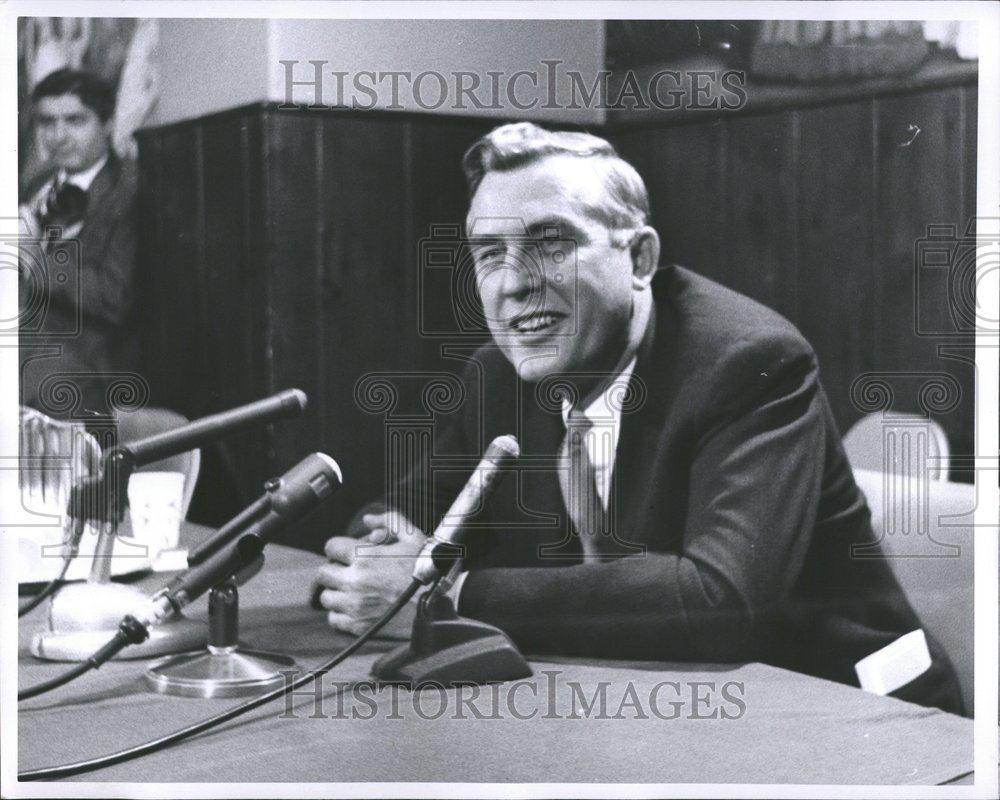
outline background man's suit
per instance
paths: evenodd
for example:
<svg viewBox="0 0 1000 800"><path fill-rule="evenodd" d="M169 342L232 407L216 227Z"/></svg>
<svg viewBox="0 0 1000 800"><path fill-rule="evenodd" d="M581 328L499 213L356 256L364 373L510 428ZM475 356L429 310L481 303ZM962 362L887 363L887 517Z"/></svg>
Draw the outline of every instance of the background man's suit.
<svg viewBox="0 0 1000 800"><path fill-rule="evenodd" d="M645 548L641 556L582 564L580 542L569 535L553 459L565 434L560 405L544 400L546 382L523 384L496 347L482 348L466 372L469 395L459 415L435 443L435 454L478 455L494 436L515 432L524 455L518 480L509 477L477 519L465 563L470 572L460 590L459 613L498 625L529 653L698 662L760 661L857 686L854 663L921 626L884 559L853 559L851 546L873 543L869 509L855 483L819 379L816 358L810 346L788 321L757 303L680 267L667 267L653 279L654 313L631 379L639 408L624 411L611 488L610 512L616 539ZM934 664L893 696L958 712L962 704L951 666L939 647L929 639ZM434 476L432 523L445 511L469 472L438 470ZM410 477L388 501L406 510L426 488Z"/></svg>
<svg viewBox="0 0 1000 800"><path fill-rule="evenodd" d="M85 373L95 375L135 370L138 363L138 347L133 322L133 302L136 256L136 173L133 163L120 161L112 153L87 190L86 209L79 234L74 237L79 246L56 239L45 248L44 259L40 258L41 244L24 244L25 258L33 258L35 264L44 264L50 279L60 272L61 253L79 267L79 282L74 278L64 283L49 279L39 288L36 276L21 275L21 313L40 299L28 294L40 291L45 295L44 312L36 319L25 319L22 324L32 331L40 322L40 332L21 340L22 403L50 412L39 392L44 379L54 373ZM83 407L106 412L106 378L81 378L76 381L83 394ZM50 172L28 187L25 196L32 199L54 178ZM52 335L78 329L78 335L67 337ZM43 357L44 352L58 352L59 356Z"/></svg>

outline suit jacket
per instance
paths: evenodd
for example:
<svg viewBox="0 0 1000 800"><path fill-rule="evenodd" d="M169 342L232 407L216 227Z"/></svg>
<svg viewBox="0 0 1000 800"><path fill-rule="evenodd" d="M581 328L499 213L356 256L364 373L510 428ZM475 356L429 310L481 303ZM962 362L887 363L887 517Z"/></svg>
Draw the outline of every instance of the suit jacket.
<svg viewBox="0 0 1000 800"><path fill-rule="evenodd" d="M921 625L884 559L852 557L852 546L874 544L869 509L853 478L819 376L814 350L788 321L764 306L680 267L662 268L653 281L654 317L639 352L623 412L609 507L614 535L626 555L604 563L584 563L559 493L554 457L565 434L560 403L552 401L553 375L533 385L519 382L512 367L495 347L480 349L466 371L468 396L457 419L435 442L436 461L480 452L495 435L516 432L523 452L516 479L508 479L472 523L466 561L470 571L461 590L459 613L498 625L528 652L615 658L705 662L759 661L857 686L854 663ZM951 665L932 640L933 667L895 694L908 700L960 712L961 701ZM434 471L432 525L444 512L469 473L453 467ZM413 474L401 482L389 502L406 510L429 488Z"/></svg>
<svg viewBox="0 0 1000 800"><path fill-rule="evenodd" d="M21 354L22 403L51 413L49 398L39 397L43 382L57 373L75 374L70 380L79 387L82 407L107 411L105 392L113 374L134 371L138 365L138 344L135 329L133 305L136 258L136 205L137 179L134 164L122 161L112 154L87 190L87 206L81 231L71 240L54 240L44 252L39 244L23 243L21 291L22 327ZM25 197L32 198L54 177L49 171L27 188Z"/></svg>

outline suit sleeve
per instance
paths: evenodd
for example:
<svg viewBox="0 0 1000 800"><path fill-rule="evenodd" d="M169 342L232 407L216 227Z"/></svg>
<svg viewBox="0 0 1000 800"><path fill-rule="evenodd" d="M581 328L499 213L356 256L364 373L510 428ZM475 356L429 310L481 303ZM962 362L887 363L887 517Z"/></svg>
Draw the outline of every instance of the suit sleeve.
<svg viewBox="0 0 1000 800"><path fill-rule="evenodd" d="M801 570L817 511L823 463L824 423L815 359L803 344L794 357L775 354L782 350L772 342L761 349L743 348L719 374L720 381L707 396L736 398L704 431L691 463L688 508L680 553L648 552L640 557L566 567L494 568L470 571L460 594L460 613L498 625L525 650L535 653L555 652L582 656L674 660L730 661L754 658L761 644L754 628L785 600Z"/></svg>

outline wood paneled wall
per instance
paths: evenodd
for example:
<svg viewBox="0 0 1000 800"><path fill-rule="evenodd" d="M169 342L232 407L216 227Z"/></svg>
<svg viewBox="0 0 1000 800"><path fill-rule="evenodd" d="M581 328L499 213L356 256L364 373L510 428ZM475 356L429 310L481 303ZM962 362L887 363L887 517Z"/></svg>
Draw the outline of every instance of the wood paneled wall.
<svg viewBox="0 0 1000 800"><path fill-rule="evenodd" d="M311 402L304 418L238 437L208 451L196 517L219 523L260 492L262 482L317 449L342 461L346 479L340 498L293 540L315 548L384 486L385 419L359 409L354 390L360 377L373 371L456 370L440 353L441 341L418 335L421 303L430 316L450 314L450 295L421 285L419 245L435 225L460 225L467 203L459 161L467 146L497 121L424 115L348 111L286 112L265 103L140 132L141 261L144 353L154 401L196 418L294 385L307 391ZM939 327L949 321L946 281L930 282L936 292L914 300L914 246L930 224L953 224L961 234L974 211L975 86L960 86L802 109L736 114L693 123L613 127L605 132L645 177L652 197L654 222L664 239L664 261L682 263L776 308L795 322L819 351L824 382L843 430L861 414L850 393L857 377L873 372L913 373L886 377L897 410L916 410L922 401L921 374L943 372L956 376L962 397L939 418L959 452L971 452L973 370L959 356L968 339L914 335L916 306ZM938 350L950 342L959 357L945 358Z"/></svg>
<svg viewBox="0 0 1000 800"><path fill-rule="evenodd" d="M818 351L823 381L842 432L891 393L891 411L927 413L945 428L955 453L971 455L974 417L973 339L957 305L968 307L968 299L956 296L956 276L961 267L927 266L921 241L933 226L952 226L961 240L975 214L977 93L975 83L761 113L719 114L704 122L621 127L613 136L622 154L644 175L652 200L653 223L663 238L663 260L684 264L778 310L796 324ZM964 247L956 242L958 261L971 244L967 236Z"/></svg>
<svg viewBox="0 0 1000 800"><path fill-rule="evenodd" d="M295 541L314 548L384 487L385 419L358 409L354 386L366 373L442 368L437 343L418 337L418 245L435 223L461 224L467 201L460 163L465 148L496 122L403 114L364 112L286 112L269 105L257 105L141 132L140 141L144 355L154 403L174 408L192 418L237 405L288 387L302 388L311 398L305 417L234 438L208 452L204 487L191 513L209 522L219 523L260 492L263 480L286 469L310 451L321 450L340 460L346 474L341 494ZM447 296L428 300L447 306Z"/></svg>

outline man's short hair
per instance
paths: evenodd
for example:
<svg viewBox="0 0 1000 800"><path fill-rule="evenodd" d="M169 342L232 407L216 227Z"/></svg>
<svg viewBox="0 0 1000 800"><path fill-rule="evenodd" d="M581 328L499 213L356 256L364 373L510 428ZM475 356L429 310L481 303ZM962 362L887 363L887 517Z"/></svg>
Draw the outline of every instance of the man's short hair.
<svg viewBox="0 0 1000 800"><path fill-rule="evenodd" d="M112 115L115 105L114 91L111 86L98 76L84 71L68 69L61 69L51 73L36 85L32 92L32 102L36 104L43 97L53 97L71 94L79 98L80 102L95 112L102 122L106 122Z"/></svg>
<svg viewBox="0 0 1000 800"><path fill-rule="evenodd" d="M565 131L550 131L528 122L518 122L497 127L474 143L467 151L463 159L463 167L471 198L487 172L513 170L552 155L565 155L594 160L603 173L607 198L600 208L589 209L610 229L636 229L646 224L649 217L649 200L645 184L636 170L619 156L613 146L606 140L588 133Z"/></svg>

